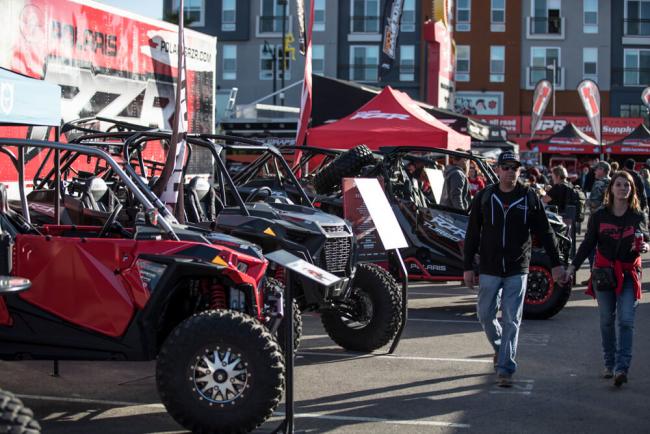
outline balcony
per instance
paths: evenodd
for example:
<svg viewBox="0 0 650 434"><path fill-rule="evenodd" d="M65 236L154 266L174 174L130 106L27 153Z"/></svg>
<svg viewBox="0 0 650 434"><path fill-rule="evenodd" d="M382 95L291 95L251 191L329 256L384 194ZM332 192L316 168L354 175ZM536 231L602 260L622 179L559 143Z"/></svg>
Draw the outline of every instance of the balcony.
<svg viewBox="0 0 650 434"><path fill-rule="evenodd" d="M623 35L622 44L645 45L650 45L650 19L625 19L624 23Z"/></svg>
<svg viewBox="0 0 650 434"><path fill-rule="evenodd" d="M257 36L270 37L276 36L277 37L282 37L282 17L270 16L257 16L257 25L256 32ZM293 19L289 14L286 18L286 24L285 29L287 34L292 32L292 25Z"/></svg>
<svg viewBox="0 0 650 434"><path fill-rule="evenodd" d="M530 66L526 68L526 76L527 78L526 89L533 89L539 80L546 79L553 83L553 70L550 65L546 67L540 67ZM556 75L555 86L556 90L564 90L564 81L565 69L560 66L556 67Z"/></svg>
<svg viewBox="0 0 650 434"><path fill-rule="evenodd" d="M526 23L527 37L529 39L564 39L565 31L565 19L562 17L527 17Z"/></svg>
<svg viewBox="0 0 650 434"><path fill-rule="evenodd" d="M650 82L650 69L646 68L614 68L612 71L612 86L642 87L647 86Z"/></svg>

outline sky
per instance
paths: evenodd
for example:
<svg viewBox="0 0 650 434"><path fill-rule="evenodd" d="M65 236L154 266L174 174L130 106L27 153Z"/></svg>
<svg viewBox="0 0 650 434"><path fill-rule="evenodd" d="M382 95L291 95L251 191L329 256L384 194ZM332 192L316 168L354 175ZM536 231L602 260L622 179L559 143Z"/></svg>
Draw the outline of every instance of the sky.
<svg viewBox="0 0 650 434"><path fill-rule="evenodd" d="M163 0L96 0L97 2L106 4L152 18L161 19L162 15L162 6Z"/></svg>

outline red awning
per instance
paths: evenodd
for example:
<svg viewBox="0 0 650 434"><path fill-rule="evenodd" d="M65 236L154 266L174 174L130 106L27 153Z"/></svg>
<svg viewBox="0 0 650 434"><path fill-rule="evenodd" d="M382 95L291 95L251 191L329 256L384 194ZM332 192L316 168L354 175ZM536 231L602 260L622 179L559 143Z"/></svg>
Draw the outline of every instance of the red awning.
<svg viewBox="0 0 650 434"><path fill-rule="evenodd" d="M310 129L307 140L308 145L339 149L347 149L357 145L364 144L374 151L382 146L425 146L456 150L457 149L470 150L471 138L452 129L419 107L406 93L395 90L388 86L375 97L352 114L333 123Z"/></svg>

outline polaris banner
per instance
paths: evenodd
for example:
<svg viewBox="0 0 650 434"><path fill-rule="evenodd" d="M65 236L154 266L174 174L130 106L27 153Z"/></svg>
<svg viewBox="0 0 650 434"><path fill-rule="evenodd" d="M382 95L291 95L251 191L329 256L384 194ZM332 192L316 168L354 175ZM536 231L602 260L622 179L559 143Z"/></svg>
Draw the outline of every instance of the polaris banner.
<svg viewBox="0 0 650 434"><path fill-rule="evenodd" d="M601 102L598 85L591 80L587 79L579 83L577 90L584 107L592 129L594 136L599 143L602 143L601 131L601 119L600 102Z"/></svg>
<svg viewBox="0 0 650 434"><path fill-rule="evenodd" d="M531 117L531 138L532 138L545 111L550 100L551 95L553 91L551 81L543 79L538 82L535 88L533 99L533 103Z"/></svg>
<svg viewBox="0 0 650 434"><path fill-rule="evenodd" d="M385 0L383 20L384 26L382 39L380 59L378 75L378 80L381 81L389 73L396 58L396 50L399 33L400 22L404 4L404 0Z"/></svg>
<svg viewBox="0 0 650 434"><path fill-rule="evenodd" d="M646 87L643 91L641 95L641 99L643 103L646 108L650 109L650 87Z"/></svg>

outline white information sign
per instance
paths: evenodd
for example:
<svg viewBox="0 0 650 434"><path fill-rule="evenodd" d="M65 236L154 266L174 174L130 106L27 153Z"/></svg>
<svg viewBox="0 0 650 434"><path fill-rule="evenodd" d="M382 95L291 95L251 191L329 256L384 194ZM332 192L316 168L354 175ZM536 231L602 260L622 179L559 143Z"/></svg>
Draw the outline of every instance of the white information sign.
<svg viewBox="0 0 650 434"><path fill-rule="evenodd" d="M323 286L328 287L336 283L340 283L342 279L284 250L279 250L266 255L266 258L288 269L304 276L318 283Z"/></svg>
<svg viewBox="0 0 650 434"><path fill-rule="evenodd" d="M444 183L444 174L442 170L428 168L424 168L425 173L428 178L432 192L432 193L437 204L440 204Z"/></svg>
<svg viewBox="0 0 650 434"><path fill-rule="evenodd" d="M354 182L363 200L374 223L385 250L390 250L408 247L408 244L392 209L377 179L373 178L355 178Z"/></svg>

